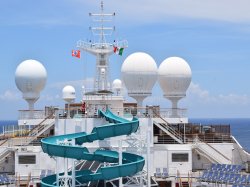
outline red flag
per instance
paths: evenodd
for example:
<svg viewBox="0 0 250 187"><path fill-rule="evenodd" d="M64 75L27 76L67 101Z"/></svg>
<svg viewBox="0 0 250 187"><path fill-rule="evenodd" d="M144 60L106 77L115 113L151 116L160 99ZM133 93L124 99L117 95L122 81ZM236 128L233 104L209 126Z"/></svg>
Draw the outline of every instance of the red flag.
<svg viewBox="0 0 250 187"><path fill-rule="evenodd" d="M75 57L80 58L81 54L80 55L80 50L72 50L72 56Z"/></svg>
<svg viewBox="0 0 250 187"><path fill-rule="evenodd" d="M114 46L114 50L113 48L114 53L116 53L118 49L118 47Z"/></svg>

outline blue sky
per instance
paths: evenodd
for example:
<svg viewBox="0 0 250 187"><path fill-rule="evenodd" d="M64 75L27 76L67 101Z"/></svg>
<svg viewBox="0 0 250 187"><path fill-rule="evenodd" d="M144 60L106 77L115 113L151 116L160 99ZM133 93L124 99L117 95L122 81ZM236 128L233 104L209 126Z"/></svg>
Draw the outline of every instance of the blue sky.
<svg viewBox="0 0 250 187"><path fill-rule="evenodd" d="M250 117L250 10L250 1L246 0L191 0L139 0L135 1L131 0L105 0L104 4L106 12L116 12L116 17L114 21L117 30L115 34L115 39L128 39L129 47L125 50L123 56L112 56L110 64L111 80L120 78L120 69L123 61L131 53L141 51L148 53L154 58L158 66L165 59L172 56L178 56L184 58L189 64L192 70L192 82L184 99L179 103L179 107L188 108L188 117ZM44 105L55 105L63 107L64 103L61 98L61 90L65 85L70 84L76 88L78 102L81 98L81 88L83 84L90 85L95 69L95 61L93 57L83 52L81 61L71 57L71 50L75 48L78 39L89 39L91 35L88 29L91 21L87 13L99 11L100 0L39 0L35 2L30 0L10 0L8 1L0 1L0 54L1 58L0 89L0 101L2 108L0 115L0 119L18 119L18 109L27 109L27 103L22 99L22 95L16 88L14 78L15 71L18 64L27 59L36 59L44 65L48 74L47 84L35 106L36 109L43 109ZM170 107L170 102L162 97L162 93L157 83L153 90L153 96L145 100L144 104L157 104L161 103L163 107Z"/></svg>

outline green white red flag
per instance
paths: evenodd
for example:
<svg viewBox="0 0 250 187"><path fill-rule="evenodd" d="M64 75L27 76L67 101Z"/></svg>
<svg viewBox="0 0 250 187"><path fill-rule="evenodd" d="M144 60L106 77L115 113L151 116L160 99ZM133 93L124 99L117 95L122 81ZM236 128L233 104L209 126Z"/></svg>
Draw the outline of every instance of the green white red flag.
<svg viewBox="0 0 250 187"><path fill-rule="evenodd" d="M115 53L121 56L122 56L124 48L119 48L116 46L115 45L113 49L114 53Z"/></svg>

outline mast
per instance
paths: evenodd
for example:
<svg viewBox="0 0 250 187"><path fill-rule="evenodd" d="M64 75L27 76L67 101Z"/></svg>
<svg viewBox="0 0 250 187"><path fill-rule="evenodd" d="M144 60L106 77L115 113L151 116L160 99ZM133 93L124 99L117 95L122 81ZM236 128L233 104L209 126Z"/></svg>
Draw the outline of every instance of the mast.
<svg viewBox="0 0 250 187"><path fill-rule="evenodd" d="M83 41L81 40L77 42L77 47L81 50L85 51L95 56L96 56L96 73L94 83L94 91L99 92L97 91L106 90L110 91L111 90L109 80L109 57L114 54L114 47L117 47L119 49L128 47L128 42L125 40L119 41L113 40L115 41L111 43L107 41L106 40L106 36L111 36L115 30L115 26L111 27L107 26L106 27L104 23L111 22L113 17L115 17L115 13L104 13L104 10L103 1L101 1L101 12L99 13L89 13L89 15L97 26L89 27L89 28L92 33L94 37L98 37L98 41Z"/></svg>

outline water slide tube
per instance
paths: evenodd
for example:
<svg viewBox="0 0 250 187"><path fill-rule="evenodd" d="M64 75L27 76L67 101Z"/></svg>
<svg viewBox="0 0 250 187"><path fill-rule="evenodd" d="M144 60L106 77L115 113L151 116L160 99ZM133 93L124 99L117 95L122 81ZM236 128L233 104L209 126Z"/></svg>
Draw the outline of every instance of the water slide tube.
<svg viewBox="0 0 250 187"><path fill-rule="evenodd" d="M109 150L97 150L91 153L88 150L88 149L82 145L87 142L92 142L96 140L103 140L106 138L114 137L124 135L129 135L132 133L136 132L139 126L139 120L135 117L130 121L115 115L114 115L108 108L106 112L99 110L98 113L99 117L105 118L109 123L98 127L94 127L90 134L83 132L71 134L61 135L48 137L41 140L41 145L44 153L46 153L51 156L57 157L68 158L79 160L83 160L103 162L114 163L110 166L106 166L101 167L94 173L89 170L83 170L75 172L75 179L77 183L81 184L86 183L91 181L104 180L108 180L117 178L122 177L135 175L135 174L143 169L145 162L143 157L132 153L122 152L122 164L120 165L118 164L119 160L119 156L118 152ZM41 182L42 187L52 187L57 186L56 181L56 174L44 177ZM64 145L58 144L58 142L66 140L75 140L75 145ZM58 174L63 176L63 173ZM71 175L71 172L68 173Z"/></svg>

